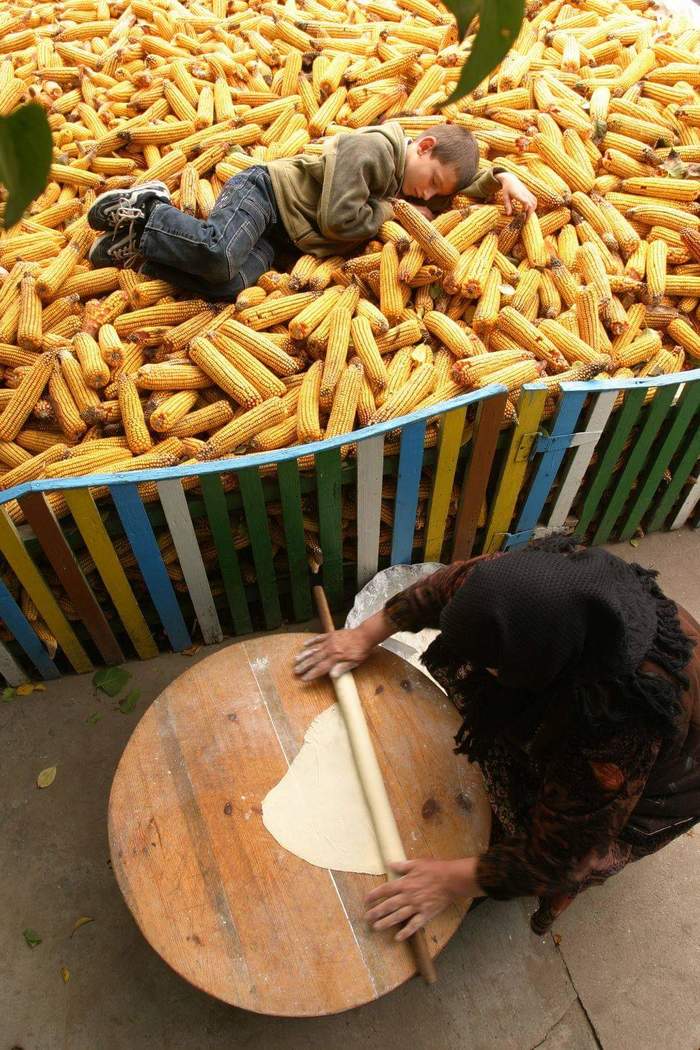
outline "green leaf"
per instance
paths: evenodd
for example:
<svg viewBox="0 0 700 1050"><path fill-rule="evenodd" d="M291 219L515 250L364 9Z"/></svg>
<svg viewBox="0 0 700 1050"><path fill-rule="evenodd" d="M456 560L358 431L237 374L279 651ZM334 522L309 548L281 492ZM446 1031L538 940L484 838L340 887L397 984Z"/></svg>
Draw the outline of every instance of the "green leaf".
<svg viewBox="0 0 700 1050"><path fill-rule="evenodd" d="M85 723L93 725L97 723L104 715L100 712L95 712L84 719Z"/></svg>
<svg viewBox="0 0 700 1050"><path fill-rule="evenodd" d="M15 696L15 688L7 687L3 689L2 698L5 703L11 702Z"/></svg>
<svg viewBox="0 0 700 1050"><path fill-rule="evenodd" d="M27 207L45 188L52 159L52 138L46 114L42 106L32 101L5 117L0 117L0 180L8 190L9 195L5 207L4 224L7 229L17 223Z"/></svg>
<svg viewBox="0 0 700 1050"><path fill-rule="evenodd" d="M53 783L56 777L57 769L56 765L42 770L37 778L37 786L40 788L47 788Z"/></svg>
<svg viewBox="0 0 700 1050"><path fill-rule="evenodd" d="M23 936L28 946L32 949L42 943L42 938L33 930L29 928L23 930Z"/></svg>
<svg viewBox="0 0 700 1050"><path fill-rule="evenodd" d="M131 677L131 673L120 667L108 667L97 671L93 677L93 684L95 687L113 698L119 694Z"/></svg>
<svg viewBox="0 0 700 1050"><path fill-rule="evenodd" d="M126 697L119 701L119 708L122 714L130 713L135 707L137 702L140 697L140 689L132 689Z"/></svg>
<svg viewBox="0 0 700 1050"><path fill-rule="evenodd" d="M479 0L479 28L473 43L471 51L463 67L457 87L445 104L453 103L472 91L494 70L511 48L517 38L524 15L524 0Z"/></svg>
<svg viewBox="0 0 700 1050"><path fill-rule="evenodd" d="M444 0L445 5L456 18L459 36L460 41L465 37L470 24L475 16L479 14L481 7L481 0Z"/></svg>

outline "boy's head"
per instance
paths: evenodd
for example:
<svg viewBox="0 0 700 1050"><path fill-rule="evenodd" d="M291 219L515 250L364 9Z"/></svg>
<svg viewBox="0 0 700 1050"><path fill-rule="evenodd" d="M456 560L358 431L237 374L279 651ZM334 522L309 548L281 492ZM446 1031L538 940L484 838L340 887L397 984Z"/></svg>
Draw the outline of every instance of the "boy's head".
<svg viewBox="0 0 700 1050"><path fill-rule="evenodd" d="M476 140L469 131L456 125L445 124L431 127L408 145L402 190L405 196L428 200L436 196L449 196L470 183L477 172L479 154Z"/></svg>

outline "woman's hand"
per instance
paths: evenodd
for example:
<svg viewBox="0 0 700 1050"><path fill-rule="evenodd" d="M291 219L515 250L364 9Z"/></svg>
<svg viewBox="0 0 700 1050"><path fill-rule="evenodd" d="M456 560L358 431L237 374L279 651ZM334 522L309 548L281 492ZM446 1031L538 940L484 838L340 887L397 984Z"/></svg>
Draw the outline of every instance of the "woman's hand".
<svg viewBox="0 0 700 1050"><path fill-rule="evenodd" d="M402 877L382 884L369 894L365 902L369 909L364 918L378 931L403 923L407 924L394 936L397 941L405 940L439 914L460 897L471 897L484 895L475 877L477 857L455 860L418 859L391 864L391 869Z"/></svg>
<svg viewBox="0 0 700 1050"><path fill-rule="evenodd" d="M382 609L364 621L355 629L344 629L312 637L305 644L295 660L295 673L305 681L309 681L327 674L333 677L337 677L362 663L369 655L374 647L395 633L396 627Z"/></svg>
<svg viewBox="0 0 700 1050"><path fill-rule="evenodd" d="M305 681L309 681L327 674L333 677L338 677L343 673L356 667L366 659L374 646L373 642L368 638L360 626L354 629L344 629L312 637L303 647L295 661L295 673Z"/></svg>
<svg viewBox="0 0 700 1050"><path fill-rule="evenodd" d="M501 184L506 215L512 215L512 202L517 201L522 204L526 217L537 210L538 203L537 199L518 177L508 172L499 172L494 176Z"/></svg>

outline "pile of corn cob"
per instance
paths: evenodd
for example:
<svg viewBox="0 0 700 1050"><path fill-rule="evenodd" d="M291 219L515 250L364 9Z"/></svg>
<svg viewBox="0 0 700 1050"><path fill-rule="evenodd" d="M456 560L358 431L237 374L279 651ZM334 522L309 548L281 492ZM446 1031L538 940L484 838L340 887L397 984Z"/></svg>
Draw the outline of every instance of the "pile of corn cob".
<svg viewBox="0 0 700 1050"><path fill-rule="evenodd" d="M0 484L156 467L301 444L430 406L467 390L502 381L511 392L510 419L522 384L540 377L555 394L562 379L659 374L679 370L700 360L700 30L682 27L646 0L531 0L518 42L497 71L468 98L446 105L474 36L459 43L452 15L431 0L130 0L81 0L36 4L7 2L0 17L0 116L33 97L47 108L56 148L48 187L17 226L0 234L0 414ZM499 199L481 206L460 193L432 223L403 201L373 241L352 257L299 258L288 272L271 271L226 308L185 297L167 283L115 268L92 270L85 258L94 237L84 214L100 192L158 178L168 185L179 208L206 219L225 180L255 163L322 149L325 138L396 118L409 137L446 120L472 130L485 168L495 164L518 175L539 200L538 212L527 220L507 215ZM57 514L66 509L59 494L50 497ZM144 499L156 498L155 485L143 484ZM23 520L18 504L9 503L14 521Z"/></svg>

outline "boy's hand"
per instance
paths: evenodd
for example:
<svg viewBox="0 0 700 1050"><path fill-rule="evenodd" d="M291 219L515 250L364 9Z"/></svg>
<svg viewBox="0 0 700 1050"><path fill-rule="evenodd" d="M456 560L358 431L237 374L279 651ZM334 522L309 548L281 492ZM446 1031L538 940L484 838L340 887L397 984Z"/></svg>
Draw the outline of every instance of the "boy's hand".
<svg viewBox="0 0 700 1050"><path fill-rule="evenodd" d="M430 208L424 205L413 204L413 206L419 213L425 217L431 222L434 218L434 214Z"/></svg>
<svg viewBox="0 0 700 1050"><path fill-rule="evenodd" d="M494 176L501 184L506 215L512 215L512 202L517 201L521 203L526 216L536 211L538 204L537 199L516 175L506 172L500 172Z"/></svg>

